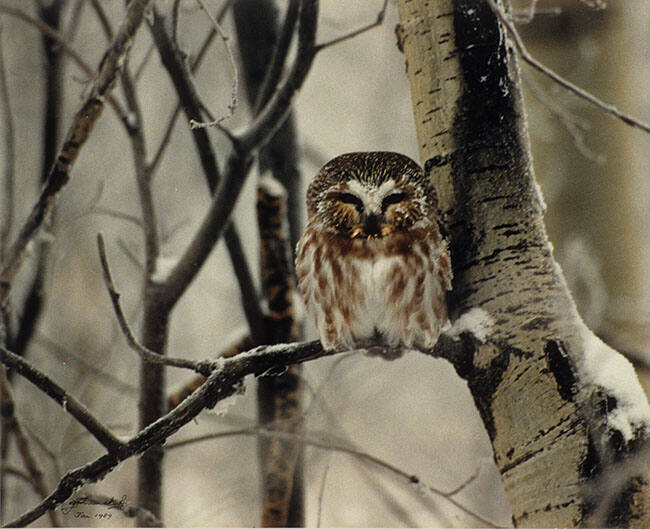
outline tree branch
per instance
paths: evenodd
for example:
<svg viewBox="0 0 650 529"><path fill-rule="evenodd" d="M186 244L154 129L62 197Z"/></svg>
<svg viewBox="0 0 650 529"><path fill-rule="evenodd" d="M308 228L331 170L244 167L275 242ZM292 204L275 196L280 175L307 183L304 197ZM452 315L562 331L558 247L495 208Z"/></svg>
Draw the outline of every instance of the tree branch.
<svg viewBox="0 0 650 529"><path fill-rule="evenodd" d="M178 93L179 102L189 121L201 119L201 101L181 51L168 34L165 26L164 17L154 8L154 19L151 28L162 60ZM225 230L225 240L240 288L244 310L251 333L258 344L264 343L263 334L263 315L248 263L246 261L239 236L234 225L230 222ZM191 129L192 135L210 193L213 194L220 179L220 175L214 150L206 130L200 127Z"/></svg>
<svg viewBox="0 0 650 529"><path fill-rule="evenodd" d="M210 373L210 368L211 364L207 362L196 362L188 359L163 356L149 349L138 342L130 328L119 301L120 295L116 290L110 270L106 254L105 243L102 235L98 233L97 238L98 250L105 284L109 294L119 325L126 339L129 346L145 361L154 364L163 365L180 368L189 369L206 376Z"/></svg>
<svg viewBox="0 0 650 529"><path fill-rule="evenodd" d="M102 479L121 462L160 444L186 424L191 421L204 409L212 409L220 401L232 395L240 388L244 378L249 375L262 376L281 371L289 365L301 363L337 353L333 351L324 351L319 341L269 345L259 346L230 358L220 358L210 363L210 374L201 386L172 410L142 430L127 442L121 442L103 427L82 405L29 363L0 346L0 361L18 372L63 406L72 414L96 437L101 436L108 453L87 464L66 473L60 480L56 488L41 503L15 520L8 523L8 527L24 526L36 520L48 511L63 503L82 485ZM462 350L461 342L451 338L442 340L430 354L442 357L452 357ZM447 346L456 352L446 351Z"/></svg>
<svg viewBox="0 0 650 529"><path fill-rule="evenodd" d="M297 56L295 61L285 81L260 111L255 120L244 134L238 137L240 145L239 149L243 152L249 152L266 142L281 125L285 116L289 109L296 91L300 88L310 68L318 49L315 42L318 14L318 0L303 0L299 18Z"/></svg>
<svg viewBox="0 0 650 529"><path fill-rule="evenodd" d="M191 421L204 409L212 409L219 401L232 395L240 388L244 377L251 374L259 376L280 367L313 359L334 353L324 351L319 341L258 347L229 359L221 359L212 363L213 369L206 382L174 409L145 428L127 442L119 444L119 450L112 451L83 466L68 472L62 477L54 491L38 505L15 520L8 523L8 527L22 527L38 519L49 510L63 503L82 485L102 479L122 461L143 453L154 446L158 446L184 425ZM10 366L20 366L24 361L0 347L0 360ZM47 379L44 375L39 373L40 377Z"/></svg>
<svg viewBox="0 0 650 529"><path fill-rule="evenodd" d="M50 172L40 196L10 249L6 260L0 273L0 305L6 301L14 279L25 257L27 245L35 236L55 204L59 193L70 179L70 172L81 150L89 138L103 110L105 98L109 95L118 73L123 65L124 58L132 43L134 36L144 17L144 11L152 0L131 0L124 20L111 46L104 55L89 91L73 120L56 162Z"/></svg>
<svg viewBox="0 0 650 529"><path fill-rule="evenodd" d="M633 127L638 128L646 133L650 133L650 125L636 118L621 112L614 106L604 102L585 90L575 85L566 79L556 73L536 59L528 52L516 29L508 17L500 7L496 4L494 0L487 0L489 6L506 29L512 40L512 41L520 56L525 62L580 98L586 101L600 109L612 115L626 124Z"/></svg>
<svg viewBox="0 0 650 529"><path fill-rule="evenodd" d="M96 71L86 63L79 53L71 46L61 34L43 22L18 9L8 6L0 2L0 11L20 19L34 27L45 36L58 44L64 52L70 56L78 66L82 69L90 80L96 75ZM107 99L120 119L126 123L126 113L118 101L108 94Z"/></svg>
<svg viewBox="0 0 650 529"><path fill-rule="evenodd" d="M0 410L2 425L14 434L17 447L24 465L28 473L25 477L38 495L42 498L47 497L47 491L43 477L43 473L33 454L28 440L23 431L22 426L16 415L15 404L4 366L0 366ZM60 522L54 511L49 512L51 523L55 526L60 526ZM4 473L4 460L1 464L0 475Z"/></svg>
<svg viewBox="0 0 650 529"><path fill-rule="evenodd" d="M293 68L287 79L266 106L259 116L235 144L235 150L229 157L225 175L216 192L209 209L199 229L175 268L171 272L166 282L162 302L172 305L179 299L196 275L225 228L243 185L252 160L252 151L266 141L281 124L290 106L293 97L305 78L314 57L314 45L317 22L318 0L305 0L300 17L299 40L297 55Z"/></svg>
<svg viewBox="0 0 650 529"><path fill-rule="evenodd" d="M355 30L326 42L317 45L318 51L340 43L353 38L378 26L382 24L384 19L388 3L388 0L385 0L381 9L378 13L376 20Z"/></svg>
<svg viewBox="0 0 650 529"><path fill-rule="evenodd" d="M190 125L192 129L197 128L201 128L219 125L223 121L233 116L235 110L237 105L238 90L239 76L237 67L233 53L229 43L229 39L222 30L218 20L211 14L203 0L197 0L201 8L206 14L210 20L214 28L219 35L225 46L226 52L232 71L233 76L231 92L231 99L228 108L228 113L221 117L214 119L210 122L199 122L195 120L190 120Z"/></svg>
<svg viewBox="0 0 650 529"><path fill-rule="evenodd" d="M73 396L68 393L46 375L34 367L27 361L0 345L0 361L5 365L14 370L42 391L61 406L82 425L111 453L117 452L123 445L100 421L96 419L86 407Z"/></svg>
<svg viewBox="0 0 650 529"><path fill-rule="evenodd" d="M14 182L15 176L15 141L14 118L9 91L7 83L6 69L2 42L0 42L0 100L4 117L3 121L4 127L5 153L4 151L4 169L2 177L2 191L3 199L2 208L4 217L2 220L0 230L0 262L3 262L5 252L11 232L13 224L15 188ZM0 26L0 38L2 28Z"/></svg>

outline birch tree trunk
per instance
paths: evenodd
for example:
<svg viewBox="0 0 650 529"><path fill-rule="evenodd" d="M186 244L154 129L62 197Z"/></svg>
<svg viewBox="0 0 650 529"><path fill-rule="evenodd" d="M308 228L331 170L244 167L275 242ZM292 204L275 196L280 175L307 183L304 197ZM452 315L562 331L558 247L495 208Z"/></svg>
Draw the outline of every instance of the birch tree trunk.
<svg viewBox="0 0 650 529"><path fill-rule="evenodd" d="M447 215L455 279L449 307L455 318L477 306L488 314L492 324L486 341L470 348L466 357L454 363L458 374L466 380L492 443L494 456L513 510L515 526L605 526L650 527L650 483L649 456L650 408L630 363L591 334L579 317L548 243L543 222L543 202L534 178L516 61L505 33L487 2L480 0L399 0L398 44L405 54L421 159L438 192L441 210Z"/></svg>

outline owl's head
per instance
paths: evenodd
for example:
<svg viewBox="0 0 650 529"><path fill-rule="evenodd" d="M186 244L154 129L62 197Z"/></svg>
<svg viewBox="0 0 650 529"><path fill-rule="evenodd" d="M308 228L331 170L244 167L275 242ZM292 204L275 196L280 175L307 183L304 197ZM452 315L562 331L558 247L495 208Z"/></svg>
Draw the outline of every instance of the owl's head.
<svg viewBox="0 0 650 529"><path fill-rule="evenodd" d="M418 164L406 156L391 152L355 152L338 156L324 165L308 187L307 196L309 223L320 230L345 235L351 238L381 238L431 222L437 216L437 201L434 190Z"/></svg>

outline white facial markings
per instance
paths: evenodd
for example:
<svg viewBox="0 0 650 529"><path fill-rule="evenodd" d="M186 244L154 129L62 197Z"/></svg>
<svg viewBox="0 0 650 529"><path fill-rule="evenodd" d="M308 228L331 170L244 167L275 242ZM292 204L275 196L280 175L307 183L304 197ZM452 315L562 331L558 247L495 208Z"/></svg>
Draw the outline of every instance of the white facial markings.
<svg viewBox="0 0 650 529"><path fill-rule="evenodd" d="M367 214L381 215L382 211L382 200L395 189L395 181L391 179L383 183L377 189L367 184L355 180L351 180L347 182L349 191L353 193L361 199L364 205L364 208Z"/></svg>

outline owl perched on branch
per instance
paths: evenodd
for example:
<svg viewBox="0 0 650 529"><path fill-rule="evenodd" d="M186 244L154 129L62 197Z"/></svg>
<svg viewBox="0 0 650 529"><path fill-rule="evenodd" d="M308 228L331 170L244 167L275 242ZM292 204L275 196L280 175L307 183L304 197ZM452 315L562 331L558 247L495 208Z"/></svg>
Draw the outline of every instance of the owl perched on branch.
<svg viewBox="0 0 650 529"><path fill-rule="evenodd" d="M310 184L307 193L308 225L298 244L296 263L299 290L309 315L316 324L323 347L328 350L344 350L365 349L374 354L382 353L387 357L400 356L402 348L431 349L447 319L445 292L451 288L452 273L447 244L441 235L435 191L418 164L406 156L390 152L359 152L340 155L324 165Z"/></svg>

